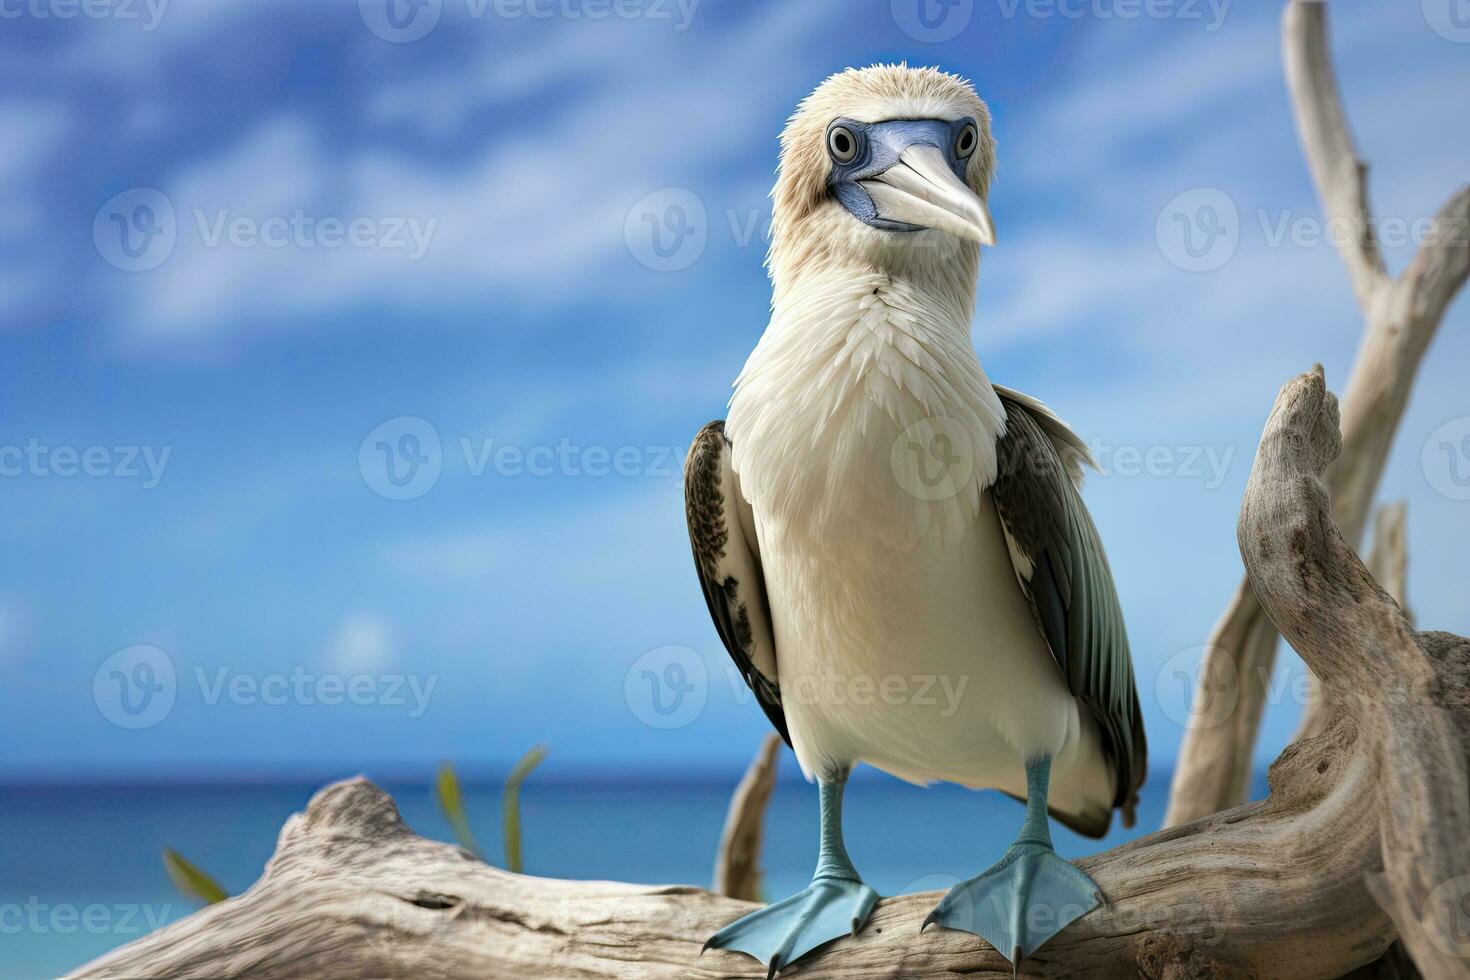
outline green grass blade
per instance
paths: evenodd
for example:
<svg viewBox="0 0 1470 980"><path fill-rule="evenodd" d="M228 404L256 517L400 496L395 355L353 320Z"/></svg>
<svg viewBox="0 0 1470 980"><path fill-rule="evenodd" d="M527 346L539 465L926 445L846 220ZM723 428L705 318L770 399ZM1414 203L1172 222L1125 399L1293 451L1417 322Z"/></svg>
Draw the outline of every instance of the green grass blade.
<svg viewBox="0 0 1470 980"><path fill-rule="evenodd" d="M225 900L229 895L214 879L170 848L165 848L163 854L165 869L176 889L185 896L208 905Z"/></svg>
<svg viewBox="0 0 1470 980"><path fill-rule="evenodd" d="M521 784L537 766L541 764L548 755L548 748L538 744L528 751L515 766L507 778L503 798L503 820L506 869L514 873L521 873L523 869L522 859L519 798Z"/></svg>
<svg viewBox="0 0 1470 980"><path fill-rule="evenodd" d="M445 761L440 767L436 783L436 794L438 802L458 841L463 848L483 860L483 855L471 831L463 800L463 794L459 780L451 764Z"/></svg>

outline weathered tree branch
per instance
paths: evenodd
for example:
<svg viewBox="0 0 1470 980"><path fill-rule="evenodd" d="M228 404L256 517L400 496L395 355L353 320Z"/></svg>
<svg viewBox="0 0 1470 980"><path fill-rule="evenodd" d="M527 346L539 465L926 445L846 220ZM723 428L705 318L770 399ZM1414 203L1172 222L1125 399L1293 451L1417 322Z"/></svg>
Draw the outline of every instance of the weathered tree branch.
<svg viewBox="0 0 1470 980"><path fill-rule="evenodd" d="M712 890L718 895L748 901L760 901L761 872L759 864L762 847L765 811L775 786L778 769L777 758L783 741L776 734L768 732L757 754L732 796L717 854Z"/></svg>
<svg viewBox="0 0 1470 980"><path fill-rule="evenodd" d="M1399 500L1381 506L1375 515L1373 541L1365 563L1370 574L1397 603L1403 611L1408 622L1413 626L1414 618L1407 601L1407 574L1408 564L1407 541L1407 501Z"/></svg>
<svg viewBox="0 0 1470 980"><path fill-rule="evenodd" d="M1056 977L1336 978L1379 959L1399 933L1426 977L1463 976L1467 960L1454 958L1453 906L1430 899L1470 884L1470 790L1466 775L1470 725L1470 642L1443 634L1415 634L1394 602L1377 587L1333 523L1320 473L1339 449L1336 408L1319 371L1288 383L1270 416L1242 507L1238 536L1248 573L1266 609L1333 694L1340 709L1322 736L1290 746L1270 769L1270 798L1145 837L1078 863L1101 885L1108 904L1073 924L1026 963L1026 971ZM704 938L751 907L694 888L538 880L489 868L455 847L418 838L401 821L390 799L370 784L357 780L328 787L283 828L276 854L254 888L83 966L74 977L414 977L703 978L763 975L763 967L737 954L699 951ZM969 933L918 929L939 893L885 899L864 931L800 967L804 978L1010 977L1010 963Z"/></svg>
<svg viewBox="0 0 1470 980"><path fill-rule="evenodd" d="M1399 501L1379 507L1374 523L1373 543L1365 561L1368 572L1399 605L1409 623L1413 626L1413 617L1407 605L1407 553L1406 502ZM1333 706L1316 677L1309 672L1307 694L1302 720L1294 740L1313 737L1324 732L1331 722Z"/></svg>
<svg viewBox="0 0 1470 980"><path fill-rule="evenodd" d="M1341 250L1360 304L1366 308L1378 290L1390 279L1372 228L1367 183L1368 165L1357 156L1332 63L1325 25L1326 3L1290 3L1285 11L1283 29L1286 76L1292 94L1301 144L1328 220L1353 228L1356 234Z"/></svg>
<svg viewBox="0 0 1470 980"><path fill-rule="evenodd" d="M1446 311L1470 273L1466 231L1470 224L1470 186L1461 189L1438 211L1432 231L1402 276L1390 278L1384 266L1367 202L1366 169L1353 147L1330 58L1326 28L1327 4L1318 0L1289 0L1284 13L1283 43L1286 72L1302 143L1328 220L1354 230L1341 250L1367 323L1344 398L1342 454L1326 476L1335 520L1347 541L1356 545L1361 537L1372 501L1422 358ZM1278 633L1244 579L1207 643L1196 710L1215 705L1204 685L1232 684L1233 709L1226 718L1199 716L1186 732L1175 774L1165 824L1174 826L1242 802L1247 797L1256 742L1275 660Z"/></svg>
<svg viewBox="0 0 1470 980"><path fill-rule="evenodd" d="M1378 586L1328 517L1327 490L1315 477L1341 447L1335 415L1319 370L1307 382L1289 386L1269 422L1247 490L1239 528L1241 550L1253 586L1276 626L1316 673L1339 716L1327 734L1300 746L1305 750L1349 725L1382 760L1370 804L1382 812L1382 872L1367 871L1372 892L1393 918L1417 966L1426 977L1464 977L1470 948L1455 932L1460 901L1470 893L1470 783L1466 761L1466 682L1470 675L1470 642L1441 633L1415 634L1397 603ZM1282 562L1278 556L1285 536L1297 560ZM1436 891L1454 891L1449 901L1434 901ZM1307 435L1303 421L1317 419Z"/></svg>

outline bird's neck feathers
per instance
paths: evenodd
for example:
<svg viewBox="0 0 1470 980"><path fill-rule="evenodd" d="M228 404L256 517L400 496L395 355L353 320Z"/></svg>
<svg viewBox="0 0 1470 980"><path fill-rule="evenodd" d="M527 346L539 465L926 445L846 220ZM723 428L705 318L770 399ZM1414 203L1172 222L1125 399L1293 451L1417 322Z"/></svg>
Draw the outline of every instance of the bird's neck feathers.
<svg viewBox="0 0 1470 980"><path fill-rule="evenodd" d="M919 251L900 262L878 261L834 247L772 251L773 305L771 321L737 380L727 424L744 493L765 522L820 536L842 521L887 522L877 530L887 545L912 546L937 534L943 540L956 539L972 523L983 493L994 481L997 469L996 444L1005 429L1005 412L974 351L969 335L977 259L960 253L969 245L952 239L932 245L945 256ZM909 469L926 468L937 437L964 457L950 475L951 486L937 490Z"/></svg>
<svg viewBox="0 0 1470 980"><path fill-rule="evenodd" d="M774 211L771 241L766 263L773 285L773 312L778 318L789 297L804 290L820 290L871 273L880 273L911 286L915 293L954 305L954 324L968 333L980 256L978 245L932 229L897 235L855 222L846 212L832 204L803 212L796 221L778 203Z"/></svg>

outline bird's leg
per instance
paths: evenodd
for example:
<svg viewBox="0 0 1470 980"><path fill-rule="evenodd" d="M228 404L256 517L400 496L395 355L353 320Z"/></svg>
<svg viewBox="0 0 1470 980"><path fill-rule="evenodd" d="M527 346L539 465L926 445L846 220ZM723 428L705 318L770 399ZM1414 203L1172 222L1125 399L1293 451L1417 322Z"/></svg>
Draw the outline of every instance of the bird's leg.
<svg viewBox="0 0 1470 980"><path fill-rule="evenodd" d="M1047 756L1027 763L1027 811L1021 832L999 863L984 873L954 886L924 922L978 934L1011 960L1014 968L1066 926L1101 904L1102 895L1091 878L1055 853L1048 824L1047 797L1051 760Z"/></svg>
<svg viewBox="0 0 1470 980"><path fill-rule="evenodd" d="M819 860L811 884L800 893L748 915L721 929L704 947L742 951L768 964L768 977L826 943L846 935L855 935L867 920L880 896L862 881L844 848L841 826L841 804L847 775L846 771L832 778L820 781L821 837Z"/></svg>

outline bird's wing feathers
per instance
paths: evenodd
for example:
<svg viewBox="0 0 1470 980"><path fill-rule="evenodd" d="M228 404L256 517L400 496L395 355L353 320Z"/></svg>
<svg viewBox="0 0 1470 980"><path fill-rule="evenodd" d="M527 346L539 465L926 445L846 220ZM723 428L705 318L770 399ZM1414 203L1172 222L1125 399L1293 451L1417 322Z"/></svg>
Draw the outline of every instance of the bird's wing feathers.
<svg viewBox="0 0 1470 980"><path fill-rule="evenodd" d="M1007 432L998 445L1000 469L992 494L1010 546L1018 580L1032 605L1039 625L1072 692L1097 721L1104 749L1117 773L1114 806L1123 809L1125 825L1132 825L1137 793L1146 773L1146 743L1122 612L1102 544L1064 457L1069 449L1086 454L1086 448L1059 419L1030 399L999 388L1007 411Z"/></svg>
<svg viewBox="0 0 1470 980"><path fill-rule="evenodd" d="M1043 403L1034 397L995 383L993 387L1004 403L1018 405L1026 410L1056 448L1075 486L1081 489L1085 468L1097 469L1097 464L1088 445L1063 421Z"/></svg>
<svg viewBox="0 0 1470 980"><path fill-rule="evenodd" d="M780 695L773 633L752 512L742 493L731 463L731 447L720 420L706 425L697 435L687 457L684 473L687 521L696 569L712 619L723 643L777 732L791 744Z"/></svg>

